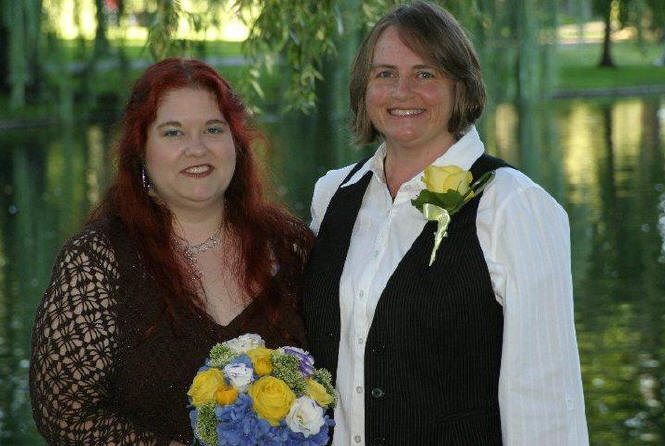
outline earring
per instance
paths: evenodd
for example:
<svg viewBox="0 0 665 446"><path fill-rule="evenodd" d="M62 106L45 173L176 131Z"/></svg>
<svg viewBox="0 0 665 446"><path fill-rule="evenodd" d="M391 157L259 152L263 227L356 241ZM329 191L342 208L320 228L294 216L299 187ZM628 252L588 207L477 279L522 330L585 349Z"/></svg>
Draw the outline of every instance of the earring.
<svg viewBox="0 0 665 446"><path fill-rule="evenodd" d="M146 174L145 167L146 166L141 166L141 177L143 188L145 192L148 192L152 186Z"/></svg>

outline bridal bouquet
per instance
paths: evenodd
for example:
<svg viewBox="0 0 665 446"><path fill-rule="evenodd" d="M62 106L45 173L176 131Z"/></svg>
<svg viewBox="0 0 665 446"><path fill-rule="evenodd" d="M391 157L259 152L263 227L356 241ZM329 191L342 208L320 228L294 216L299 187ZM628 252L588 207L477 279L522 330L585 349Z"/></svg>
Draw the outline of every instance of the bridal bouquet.
<svg viewBox="0 0 665 446"><path fill-rule="evenodd" d="M263 339L255 334L247 334L214 346L205 362L196 375L188 392L191 408L190 419L196 439L207 446L241 445L245 446L264 445L294 445L319 446L328 443L329 427L335 424L325 413L325 409L334 407L335 395L330 373L324 369L315 369L312 355L296 347L283 347L273 350L266 348Z"/></svg>

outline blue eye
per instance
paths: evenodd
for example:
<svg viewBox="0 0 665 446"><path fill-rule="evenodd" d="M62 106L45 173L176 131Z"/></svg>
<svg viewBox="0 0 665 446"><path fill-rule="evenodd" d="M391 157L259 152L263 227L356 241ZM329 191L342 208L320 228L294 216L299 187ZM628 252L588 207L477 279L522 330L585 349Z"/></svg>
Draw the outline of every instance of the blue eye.
<svg viewBox="0 0 665 446"><path fill-rule="evenodd" d="M178 129L168 129L163 132L163 136L168 137L174 137L182 135L182 131Z"/></svg>
<svg viewBox="0 0 665 446"><path fill-rule="evenodd" d="M417 73L416 77L419 79L429 79L434 78L434 74L430 72L422 71L421 71Z"/></svg>
<svg viewBox="0 0 665 446"><path fill-rule="evenodd" d="M206 129L206 133L212 134L214 135L223 133L223 129L222 128L217 126L213 126Z"/></svg>

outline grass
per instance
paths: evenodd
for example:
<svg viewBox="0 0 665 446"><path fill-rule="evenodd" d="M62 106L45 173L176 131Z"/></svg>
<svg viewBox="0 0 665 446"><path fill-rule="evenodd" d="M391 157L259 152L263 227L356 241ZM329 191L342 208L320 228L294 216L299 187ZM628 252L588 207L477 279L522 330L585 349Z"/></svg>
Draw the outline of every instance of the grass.
<svg viewBox="0 0 665 446"><path fill-rule="evenodd" d="M200 41L191 43L194 52L199 57L203 54L219 56L238 56L242 54L241 42L217 41ZM83 50L88 56L92 49L93 41L86 41L82 42L78 40L61 40L60 44L67 60L72 60L81 59L81 54ZM122 44L126 57L131 60L146 59L151 59L151 55L146 47L144 41L134 40L125 40ZM110 39L109 42L111 51L114 55L120 50L121 44L119 40Z"/></svg>
<svg viewBox="0 0 665 446"><path fill-rule="evenodd" d="M627 41L613 42L612 49L612 55L616 68L597 67L602 53L602 43L560 45L557 50L558 74L558 91L600 89L611 89L642 86L665 86L665 67L657 67L652 64L661 54L663 50L663 44L652 42L645 43L642 48L635 42Z"/></svg>

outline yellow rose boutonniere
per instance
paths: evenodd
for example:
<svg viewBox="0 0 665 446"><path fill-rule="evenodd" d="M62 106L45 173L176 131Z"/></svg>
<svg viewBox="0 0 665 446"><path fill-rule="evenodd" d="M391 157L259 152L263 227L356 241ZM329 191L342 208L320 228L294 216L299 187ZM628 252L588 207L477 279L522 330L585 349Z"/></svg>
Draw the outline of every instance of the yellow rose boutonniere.
<svg viewBox="0 0 665 446"><path fill-rule="evenodd" d="M429 166L425 169L422 179L425 187L412 203L417 209L421 211L427 220L437 222L437 229L434 235L434 246L430 257L429 266L433 264L438 249L443 238L447 236L447 228L453 215L460 210L462 206L482 191L489 181L493 178L494 172L487 172L476 181L472 183L473 179L471 172L454 165L446 166Z"/></svg>
<svg viewBox="0 0 665 446"><path fill-rule="evenodd" d="M215 401L217 391L225 386L223 374L219 369L213 368L198 373L195 377L187 395L192 398L192 405L197 407L207 403Z"/></svg>
<svg viewBox="0 0 665 446"><path fill-rule="evenodd" d="M457 191L460 195L464 196L470 188L472 180L472 175L470 171L464 170L457 166L451 165L446 166L430 166L425 169L422 179L427 190L437 193L445 193L449 191Z"/></svg>
<svg viewBox="0 0 665 446"><path fill-rule="evenodd" d="M273 426L277 426L287 415L296 397L295 393L291 390L285 382L277 378L270 376L264 376L252 384L249 389L248 393L252 399L254 409L259 416L267 421Z"/></svg>

